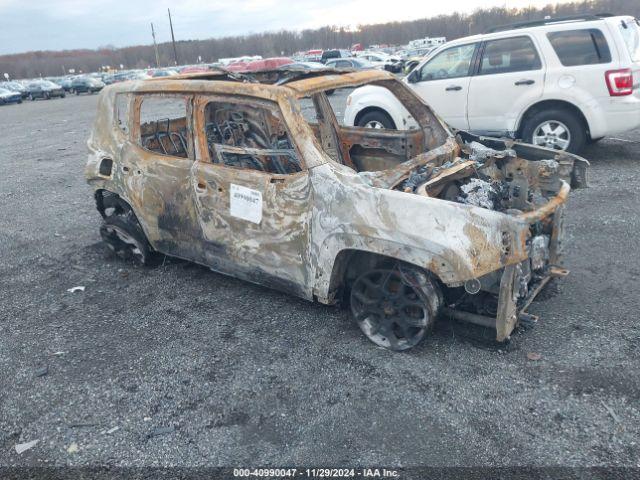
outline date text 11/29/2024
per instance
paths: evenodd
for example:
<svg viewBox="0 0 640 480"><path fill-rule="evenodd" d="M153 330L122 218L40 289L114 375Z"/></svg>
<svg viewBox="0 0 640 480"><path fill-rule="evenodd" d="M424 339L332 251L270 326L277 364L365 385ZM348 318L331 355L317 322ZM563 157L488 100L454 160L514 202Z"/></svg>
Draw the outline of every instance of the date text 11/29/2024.
<svg viewBox="0 0 640 480"><path fill-rule="evenodd" d="M264 478L293 478L297 477L312 478L399 478L399 473L397 470L382 468L363 468L359 469L349 468L306 468L302 469L296 468L238 468L233 470L233 476L239 478L261 477Z"/></svg>

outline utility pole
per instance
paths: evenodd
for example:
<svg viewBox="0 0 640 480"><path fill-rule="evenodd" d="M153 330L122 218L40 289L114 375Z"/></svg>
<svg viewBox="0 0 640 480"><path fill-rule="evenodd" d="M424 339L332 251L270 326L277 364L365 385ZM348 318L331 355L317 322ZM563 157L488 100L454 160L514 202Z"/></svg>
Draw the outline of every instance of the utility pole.
<svg viewBox="0 0 640 480"><path fill-rule="evenodd" d="M153 24L151 21L151 28L153 40L154 48L155 51L156 67L160 68L159 67L159 59L158 46L157 46L155 33Z"/></svg>
<svg viewBox="0 0 640 480"><path fill-rule="evenodd" d="M176 46L175 41L174 33L173 29L171 16L170 9L168 9L168 13L170 25L171 34L173 47L174 55L175 65L178 65L178 59Z"/></svg>

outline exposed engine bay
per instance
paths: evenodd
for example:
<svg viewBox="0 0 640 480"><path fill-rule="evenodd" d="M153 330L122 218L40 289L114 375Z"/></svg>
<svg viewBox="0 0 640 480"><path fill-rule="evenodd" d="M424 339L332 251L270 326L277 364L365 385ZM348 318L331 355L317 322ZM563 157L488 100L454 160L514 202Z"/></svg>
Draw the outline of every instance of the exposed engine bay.
<svg viewBox="0 0 640 480"><path fill-rule="evenodd" d="M530 301L551 277L566 275L566 270L560 269L563 207L558 208L548 215L536 214L564 189L575 183L586 184L586 164L575 165L575 157L569 158L562 154L549 151L551 158L525 159L526 149L518 151L499 141L479 142L479 138L464 133L465 138L458 136L457 140L461 155L441 163L434 161L424 163L413 170L394 186L396 190L497 211L509 215L518 216L530 223L529 234L526 245L529 258L514 266L514 285L511 294L515 308L520 312L520 320L533 318L524 312ZM476 279L471 279L458 286L450 285L444 292L447 311L455 317L481 324L488 324L488 319L497 317L505 268ZM491 146L505 146L496 150ZM536 150L536 156L540 157L540 150Z"/></svg>
<svg viewBox="0 0 640 480"><path fill-rule="evenodd" d="M411 172L408 178L398 186L404 192L415 193L513 214L533 210L545 204L549 198L557 193L563 180L570 182L571 168L561 171L561 165L556 159L546 159L534 161L520 158L513 149L498 151L488 147L479 142L473 141L462 146L462 151L467 158L459 157L440 165L428 163Z"/></svg>

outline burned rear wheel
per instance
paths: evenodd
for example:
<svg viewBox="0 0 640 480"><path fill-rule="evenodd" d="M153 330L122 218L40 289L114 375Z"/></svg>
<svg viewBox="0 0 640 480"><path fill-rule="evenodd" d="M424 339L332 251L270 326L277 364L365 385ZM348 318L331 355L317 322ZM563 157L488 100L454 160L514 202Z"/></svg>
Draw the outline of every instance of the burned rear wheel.
<svg viewBox="0 0 640 480"><path fill-rule="evenodd" d="M134 213L126 202L114 195L110 195L103 198L101 212L104 218L100 231L101 237L108 247L119 257L143 265L154 265L159 257L149 244L143 231Z"/></svg>
<svg viewBox="0 0 640 480"><path fill-rule="evenodd" d="M153 256L147 241L144 237L140 235L139 226L134 225L123 217L116 216L112 216L105 219L100 229L100 233L102 238L107 245L115 254L123 259L133 261L141 265L149 265Z"/></svg>
<svg viewBox="0 0 640 480"><path fill-rule="evenodd" d="M351 311L360 328L371 341L380 346L397 351L406 350L418 344L432 327L436 317L440 302L437 287L424 272L406 267L396 266L390 269L377 269L368 271L356 279L351 289Z"/></svg>

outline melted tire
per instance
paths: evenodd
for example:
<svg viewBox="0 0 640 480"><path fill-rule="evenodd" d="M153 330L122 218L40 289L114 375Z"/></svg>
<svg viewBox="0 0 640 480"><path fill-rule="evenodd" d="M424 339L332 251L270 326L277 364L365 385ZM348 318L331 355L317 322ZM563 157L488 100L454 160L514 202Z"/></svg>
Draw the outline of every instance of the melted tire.
<svg viewBox="0 0 640 480"><path fill-rule="evenodd" d="M119 257L125 260L146 266L152 266L157 263L158 257L149 244L143 231L133 213L129 210L126 214L121 215L117 214L105 217L104 221L100 228L100 233L103 240L110 249Z"/></svg>

